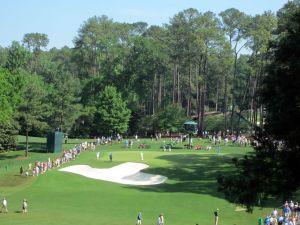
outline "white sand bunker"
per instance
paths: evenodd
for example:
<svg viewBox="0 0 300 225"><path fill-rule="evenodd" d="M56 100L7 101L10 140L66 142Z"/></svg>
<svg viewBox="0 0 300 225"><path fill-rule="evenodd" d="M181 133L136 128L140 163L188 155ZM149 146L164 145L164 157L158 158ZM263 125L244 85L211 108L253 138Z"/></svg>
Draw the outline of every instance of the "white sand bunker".
<svg viewBox="0 0 300 225"><path fill-rule="evenodd" d="M75 165L60 169L59 171L69 172L81 175L89 178L103 180L122 184L133 185L155 185L160 184L166 181L167 177L159 175L156 175L139 172L144 169L149 167L148 165L141 163L137 163L127 162L111 168L107 169L101 169L93 168L87 165Z"/></svg>

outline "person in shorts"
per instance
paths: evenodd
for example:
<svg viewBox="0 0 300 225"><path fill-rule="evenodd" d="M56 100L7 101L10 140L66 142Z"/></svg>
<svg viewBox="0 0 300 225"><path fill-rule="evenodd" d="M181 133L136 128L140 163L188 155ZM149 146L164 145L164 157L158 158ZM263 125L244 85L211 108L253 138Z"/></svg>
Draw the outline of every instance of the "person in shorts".
<svg viewBox="0 0 300 225"><path fill-rule="evenodd" d="M139 212L137 218L137 223L135 224L140 225L142 224L142 216L141 212Z"/></svg>

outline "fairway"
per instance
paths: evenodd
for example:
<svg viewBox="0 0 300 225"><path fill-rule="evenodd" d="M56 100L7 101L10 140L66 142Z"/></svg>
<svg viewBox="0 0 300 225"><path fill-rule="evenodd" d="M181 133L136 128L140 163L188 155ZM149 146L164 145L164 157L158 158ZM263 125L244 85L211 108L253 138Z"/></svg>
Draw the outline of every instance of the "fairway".
<svg viewBox="0 0 300 225"><path fill-rule="evenodd" d="M150 148L142 149L144 156L143 163L150 165L142 173L157 174L168 177L167 181L163 184L147 186L131 186L89 178L79 175L60 171L56 168L38 177L19 177L18 172L20 166L26 167L30 161L45 160L49 157L53 158L58 155L38 152L35 146L41 146L45 139L30 139L34 142L28 159L22 159L24 151L19 151L0 154L0 195L1 199L5 196L8 201L8 214L0 213L0 225L49 225L56 224L63 225L78 224L92 225L97 224L118 225L135 224L137 213L142 212L144 225L154 225L160 212L165 214L165 224L173 225L206 224L213 224L214 219L213 212L218 207L220 211L219 224L230 225L236 224L243 225L256 224L258 218L270 212L270 207L262 210L256 208L253 214L249 214L225 200L222 194L217 191L216 175L229 173L232 169L231 158L235 156L240 157L252 149L243 147L221 145L221 154L217 155L217 149L214 145L210 152L203 150L191 150L179 149L183 144L177 144L171 152L164 152L159 147L166 143L170 143L169 138L157 141L141 140L133 145L133 149L125 149L123 143L113 142L112 146L104 145L98 146L94 152L90 151L82 152L77 159L63 165L64 168L73 165L88 165L94 168L108 168L128 162L141 163L140 156L141 149L138 148L139 143L146 143ZM28 214L20 213L22 201L25 197L28 201ZM69 144L63 146L65 150L84 140L69 140ZM208 140L194 140L204 146L209 145ZM109 152L113 152L113 161L109 162ZM96 150L100 152L100 159L96 160ZM8 172L5 171L5 165L8 165Z"/></svg>

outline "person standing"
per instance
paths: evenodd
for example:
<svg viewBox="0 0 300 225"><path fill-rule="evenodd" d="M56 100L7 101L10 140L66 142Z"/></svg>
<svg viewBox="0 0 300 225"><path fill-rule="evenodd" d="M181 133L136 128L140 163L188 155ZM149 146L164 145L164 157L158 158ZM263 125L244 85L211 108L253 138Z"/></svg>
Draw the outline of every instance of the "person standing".
<svg viewBox="0 0 300 225"><path fill-rule="evenodd" d="M28 165L28 170L32 170L32 164L31 161Z"/></svg>
<svg viewBox="0 0 300 225"><path fill-rule="evenodd" d="M277 218L278 213L276 209L277 208L274 208L271 215L272 215L273 218Z"/></svg>
<svg viewBox="0 0 300 225"><path fill-rule="evenodd" d="M100 154L99 150L98 152L97 150L96 156L97 160L99 160Z"/></svg>
<svg viewBox="0 0 300 225"><path fill-rule="evenodd" d="M281 214L278 218L278 225L282 225L284 220L284 218Z"/></svg>
<svg viewBox="0 0 300 225"><path fill-rule="evenodd" d="M129 149L129 141L126 139L124 143L125 145L126 150L128 147Z"/></svg>
<svg viewBox="0 0 300 225"><path fill-rule="evenodd" d="M22 213L27 213L28 205L27 201L28 200L24 199L22 205Z"/></svg>
<svg viewBox="0 0 300 225"><path fill-rule="evenodd" d="M143 151L142 153L141 151L140 158L141 156L141 161L145 160L144 159Z"/></svg>
<svg viewBox="0 0 300 225"><path fill-rule="evenodd" d="M137 218L137 223L135 224L140 225L142 224L142 216L141 212L139 212Z"/></svg>
<svg viewBox="0 0 300 225"><path fill-rule="evenodd" d="M8 207L7 206L8 204L6 199L4 196L2 203L2 208L6 214L8 211Z"/></svg>
<svg viewBox="0 0 300 225"><path fill-rule="evenodd" d="M162 213L161 212L158 218L157 225L164 225L164 217Z"/></svg>
<svg viewBox="0 0 300 225"><path fill-rule="evenodd" d="M68 140L68 135L66 133L65 138L65 144L67 144Z"/></svg>
<svg viewBox="0 0 300 225"><path fill-rule="evenodd" d="M217 151L218 151L218 155L220 155L221 148L219 144Z"/></svg>
<svg viewBox="0 0 300 225"><path fill-rule="evenodd" d="M217 208L214 212L215 221L215 225L218 225L218 219L219 213L219 209Z"/></svg>
<svg viewBox="0 0 300 225"><path fill-rule="evenodd" d="M20 168L20 176L22 176L24 171L22 165Z"/></svg>
<svg viewBox="0 0 300 225"><path fill-rule="evenodd" d="M112 152L110 152L109 157L109 158L112 163Z"/></svg>

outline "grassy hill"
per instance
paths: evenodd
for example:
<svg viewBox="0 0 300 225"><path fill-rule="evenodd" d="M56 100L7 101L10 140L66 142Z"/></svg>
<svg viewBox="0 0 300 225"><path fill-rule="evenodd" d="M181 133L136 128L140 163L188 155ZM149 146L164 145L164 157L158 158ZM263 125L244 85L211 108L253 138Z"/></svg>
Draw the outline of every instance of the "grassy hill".
<svg viewBox="0 0 300 225"><path fill-rule="evenodd" d="M0 213L0 225L49 225L56 224L63 225L78 224L93 225L97 224L118 225L135 224L137 213L142 212L144 225L151 225L156 223L157 216L162 211L165 215L165 223L170 225L213 224L213 212L216 208L220 208L220 224L229 225L237 224L242 225L256 224L258 217L268 214L271 208L255 209L254 214L249 214L242 210L236 210L237 206L225 200L222 194L217 191L216 175L229 173L232 169L231 158L243 156L247 152L252 151L251 148L232 146L221 146L221 155L217 156L217 149L213 146L212 152L180 149L184 144L178 144L172 152L163 152L160 148L163 144L170 143L169 139L156 141L144 140L134 143L133 148L129 150L124 148L124 143L114 143L110 146L106 145L97 146L96 151L100 150L100 160L97 161L95 152L88 151L81 154L78 159L63 166L79 164L84 164L99 168L108 168L124 162L140 162L140 150L137 146L141 143L146 143L151 148L142 150L144 154L144 162L150 166L145 172L167 176L168 180L164 184L152 186L131 186L91 179L77 175L58 171L54 169L38 177L19 177L19 170L20 166L27 168L27 163L56 157L60 154L50 154L44 153L43 146L47 140L41 138L30 138L31 146L31 151L28 159L24 159L24 150L0 154L0 199L4 196L8 199L9 207L9 214ZM24 215L20 213L21 203L24 198L28 199L29 209L28 214ZM62 145L65 150L84 140L70 140L67 145ZM194 140L194 145L199 144L205 146L211 144L206 140ZM109 162L108 156L109 152L113 152L113 162ZM24 143L23 137L19 137L20 149Z"/></svg>

